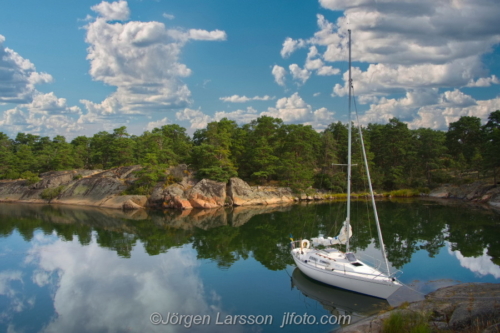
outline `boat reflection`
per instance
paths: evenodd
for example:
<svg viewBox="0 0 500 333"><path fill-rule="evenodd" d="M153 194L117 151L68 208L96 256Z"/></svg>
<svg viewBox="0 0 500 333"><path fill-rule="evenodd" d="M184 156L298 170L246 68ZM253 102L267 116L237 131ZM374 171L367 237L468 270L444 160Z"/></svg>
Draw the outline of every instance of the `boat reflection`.
<svg viewBox="0 0 500 333"><path fill-rule="evenodd" d="M342 315L351 315L350 324L364 318L380 312L380 311L388 309L390 305L387 300L374 297L353 292L343 289L332 287L309 278L296 267L292 274L292 288L295 287L305 296L317 301L328 311L333 315L339 316Z"/></svg>

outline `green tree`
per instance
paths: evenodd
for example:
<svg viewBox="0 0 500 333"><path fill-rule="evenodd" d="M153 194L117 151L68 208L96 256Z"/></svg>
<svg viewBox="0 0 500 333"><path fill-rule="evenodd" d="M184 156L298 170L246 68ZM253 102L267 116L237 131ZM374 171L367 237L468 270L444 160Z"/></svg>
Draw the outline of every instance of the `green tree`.
<svg viewBox="0 0 500 333"><path fill-rule="evenodd" d="M472 162L476 154L476 148L480 147L484 139L480 120L478 117L468 116L463 116L457 121L449 124L448 132L446 134L446 145L450 153L454 156L461 154L464 156L466 163L466 167L472 167Z"/></svg>
<svg viewBox="0 0 500 333"><path fill-rule="evenodd" d="M14 148L12 140L10 140L6 134L0 132L0 179L17 178L17 175L13 175L14 170L15 166L14 167L15 161L15 156L13 150Z"/></svg>
<svg viewBox="0 0 500 333"><path fill-rule="evenodd" d="M283 125L280 129L282 137L282 145L278 150L280 161L278 169L278 178L284 184L292 187L298 190L304 190L313 184L314 171L316 167L316 163L321 144L320 135L309 125Z"/></svg>
<svg viewBox="0 0 500 333"><path fill-rule="evenodd" d="M110 146L109 150L110 156L109 160L110 166L114 167L125 166L136 164L136 160L134 157L134 150L135 142L130 136L127 131L125 126L114 129L111 138Z"/></svg>
<svg viewBox="0 0 500 333"><path fill-rule="evenodd" d="M497 184L497 180L498 174L500 170L500 109L491 113L488 118L488 122L484 125L483 130L486 139L484 146L484 155L487 168L493 171L494 183Z"/></svg>
<svg viewBox="0 0 500 333"><path fill-rule="evenodd" d="M212 122L208 124L206 129L198 130L194 133L194 139L195 147L193 148L190 161L193 166L198 170L198 178L207 178L224 182L237 175L237 170L231 157L232 139L238 127L234 121L224 118L217 122Z"/></svg>
<svg viewBox="0 0 500 333"><path fill-rule="evenodd" d="M424 173L427 182L427 186L431 186L432 180L432 170L434 170L442 168L447 149L445 145L446 135L444 132L426 128L421 128L414 131L417 143L417 154L420 171Z"/></svg>
<svg viewBox="0 0 500 333"><path fill-rule="evenodd" d="M71 142L75 156L75 165L77 168L92 169L91 158L91 150L90 139L85 136L79 136L74 139Z"/></svg>

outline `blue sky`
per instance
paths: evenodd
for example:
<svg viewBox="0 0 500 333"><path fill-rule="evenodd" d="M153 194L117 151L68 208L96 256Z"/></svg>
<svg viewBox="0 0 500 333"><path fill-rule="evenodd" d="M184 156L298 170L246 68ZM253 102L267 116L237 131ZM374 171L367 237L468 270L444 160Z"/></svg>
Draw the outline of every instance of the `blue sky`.
<svg viewBox="0 0 500 333"><path fill-rule="evenodd" d="M321 131L333 121L346 121L347 28L352 30L353 80L362 123L384 123L394 116L408 123L411 128L426 127L445 130L449 123L465 115L480 117L484 121L492 111L500 109L500 23L500 7L495 0L423 0L415 1L383 0L239 0L135 0L110 2L46 0L5 0L0 6L0 131L14 137L19 132L48 136L63 135L69 139L126 125L132 135L166 124L180 123L190 133L224 117L244 124L262 115L278 117L289 123L308 124Z"/></svg>

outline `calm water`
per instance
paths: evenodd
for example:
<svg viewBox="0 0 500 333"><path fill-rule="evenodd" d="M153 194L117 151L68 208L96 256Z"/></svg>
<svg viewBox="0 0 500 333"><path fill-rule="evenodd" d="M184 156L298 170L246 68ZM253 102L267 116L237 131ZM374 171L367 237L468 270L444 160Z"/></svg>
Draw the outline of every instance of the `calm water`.
<svg viewBox="0 0 500 333"><path fill-rule="evenodd" d="M178 332L182 331L275 332L330 332L339 324L288 325L279 329L287 313L314 315L318 320L324 316L350 315L352 321L406 299L416 299L421 295L409 289L404 289L389 302L325 286L310 280L297 271L289 254L289 233L296 238L337 234L345 214L345 203L277 207L224 209L207 211L151 213L140 212L124 213L120 211L32 205L0 204L0 331L11 332ZM379 202L379 212L389 259L394 270L404 270L401 281L424 293L459 282L500 282L500 214L489 211L453 204L419 200L398 202ZM354 202L352 245L356 251L378 256L376 231L364 201ZM152 325L150 318L155 311L166 321L173 314L199 316L203 321L197 325L192 316L190 329L185 318L181 324ZM255 320L266 320L261 325L253 324L239 325L235 315L255 316ZM237 324L219 324L228 318Z"/></svg>

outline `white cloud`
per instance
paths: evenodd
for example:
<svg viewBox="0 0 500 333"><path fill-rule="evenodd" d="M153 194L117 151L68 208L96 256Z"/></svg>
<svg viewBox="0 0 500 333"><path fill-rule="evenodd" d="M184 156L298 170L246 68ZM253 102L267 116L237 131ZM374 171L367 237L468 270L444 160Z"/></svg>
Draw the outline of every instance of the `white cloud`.
<svg viewBox="0 0 500 333"><path fill-rule="evenodd" d="M284 122L292 122L297 121L306 117L312 113L311 106L306 103L298 94L299 93L295 93L288 98L282 98L277 101L276 107L272 108L268 108L267 112L262 112L261 115L265 115L277 118L281 118Z"/></svg>
<svg viewBox="0 0 500 333"><path fill-rule="evenodd" d="M500 33L497 22L500 15L500 7L490 0L435 1L431 0L413 1L386 0L382 1L362 0L318 0L322 7L336 11L344 11L335 22L329 22L323 15L317 14L318 30L309 38L295 40L289 37L285 39L281 52L284 59L300 48L309 47L304 69L314 71L318 75L335 75L340 71L327 63L348 60L348 29L352 29L352 61L369 64L352 68L354 90L361 103L371 103L370 108L364 117L364 121L386 121L395 115L409 122L411 126L421 125L444 129L450 121L454 121L461 115L474 115L483 119L496 108L498 98L481 101L463 94L459 89L463 87L487 87L500 82L497 76L489 74L482 60L485 54L493 51L494 47L500 43ZM334 85L333 95L342 96L347 94L348 73L344 72L342 79L344 83ZM294 77L305 76L297 65Z"/></svg>
<svg viewBox="0 0 500 333"><path fill-rule="evenodd" d="M357 95L370 94L383 94L399 92L400 93L408 89L416 89L438 87L459 87L466 86L475 75L481 73L483 70L478 58L474 57L459 59L447 63L435 65L426 63L407 66L402 65L380 64L370 64L365 72L357 67L352 67L352 72L353 86ZM337 96L345 96L348 92L348 86L344 83L348 81L348 71L343 74L344 86L336 84L333 91Z"/></svg>
<svg viewBox="0 0 500 333"><path fill-rule="evenodd" d="M236 121L239 124L246 124L250 123L250 122L255 119L259 117L258 111L251 107L247 107L247 109L245 110L238 109L238 110L230 112L221 111L215 113L214 118L215 121L219 121L223 118L225 118Z"/></svg>
<svg viewBox="0 0 500 333"><path fill-rule="evenodd" d="M116 20L124 21L128 19L130 15L130 10L129 10L127 2L123 0L111 3L104 1L97 5L92 6L90 9L98 13L101 17L107 21Z"/></svg>
<svg viewBox="0 0 500 333"><path fill-rule="evenodd" d="M271 97L267 95L261 97L259 96L250 97L235 95L231 96L225 97L220 97L219 100L221 100L225 102L238 103L242 103L250 101L266 101L275 99L275 97Z"/></svg>
<svg viewBox="0 0 500 333"><path fill-rule="evenodd" d="M488 87L492 85L493 84L500 84L500 80L494 75L490 76L492 77L486 77L480 78L475 81L471 79L467 85L467 87Z"/></svg>
<svg viewBox="0 0 500 333"><path fill-rule="evenodd" d="M82 129L77 123L73 116L81 114L80 108L76 106L67 106L65 98L57 98L53 92L45 94L36 92L32 102L27 104L22 104L12 109L4 111L0 121L0 126L5 127L6 134L13 136L18 132L23 132L28 131L31 133L46 136L53 136L65 133L72 133L78 130Z"/></svg>
<svg viewBox="0 0 500 333"><path fill-rule="evenodd" d="M40 93L36 93L31 104L25 106L29 107L30 111L48 114L81 114L81 109L76 106L68 106L65 98L59 98L52 92L45 94Z"/></svg>
<svg viewBox="0 0 500 333"><path fill-rule="evenodd" d="M161 15L165 18L170 19L168 20L172 20L176 17L172 14L166 13L164 13Z"/></svg>
<svg viewBox="0 0 500 333"><path fill-rule="evenodd" d="M197 29L190 29L189 32L189 38L195 40L216 41L223 41L227 39L227 36L225 32L220 30L209 31L205 30Z"/></svg>
<svg viewBox="0 0 500 333"><path fill-rule="evenodd" d="M235 121L239 124L246 124L259 117L264 116L268 116L282 119L286 123L310 125L317 130L324 130L330 123L334 121L334 112L323 107L313 111L312 107L301 98L297 92L288 97L284 97L277 100L275 107L269 107L264 111L260 112L251 106L244 109L238 109L234 111L216 111L213 117L205 114L200 110L185 109L176 113L176 118L180 121L190 121L190 129L204 129L208 123L214 121L220 121L223 117Z"/></svg>
<svg viewBox="0 0 500 333"><path fill-rule="evenodd" d="M190 75L191 71L186 65L179 62L180 53L185 43L191 40L217 41L226 39L226 32L219 30L209 31L198 29L192 29L185 31L177 29L167 29L162 22L147 22L131 21L124 23L107 21L111 16L115 19L128 17L129 11L126 1L121 1L110 4L106 2L99 4L99 8L92 8L103 15L86 25L86 41L89 45L87 58L90 62L90 74L94 80L101 81L109 85L118 87L116 91L100 103L82 100L89 113L79 122L96 122L100 116L119 113L126 114L146 113L153 111L184 108L191 103L190 97L191 93L187 86L181 79Z"/></svg>
<svg viewBox="0 0 500 333"><path fill-rule="evenodd" d="M407 122L411 128L416 128L423 127L443 130L447 128L450 122L455 122L462 116L475 116L480 118L485 123L490 113L500 108L500 97L488 100L477 100L457 89L450 91L446 91L439 94L437 88L431 88L429 89L421 89L408 91L405 97L399 98L367 98L367 101L371 100L370 109L359 119L365 124L372 122L385 122L394 117Z"/></svg>
<svg viewBox="0 0 500 333"><path fill-rule="evenodd" d="M185 108L185 109L176 113L176 119L182 121L186 120L190 122L191 124L190 128L193 129L202 129L206 127L208 123L208 122L212 121L210 116L209 116L205 114L199 110L195 110L187 108Z"/></svg>
<svg viewBox="0 0 500 333"><path fill-rule="evenodd" d="M160 128L163 126L168 124L169 122L166 116L165 118L156 121L150 122L148 123L144 129L144 130L149 131L153 130L155 128Z"/></svg>
<svg viewBox="0 0 500 333"><path fill-rule="evenodd" d="M294 79L298 81L302 84L304 84L309 78L311 74L311 72L306 69L302 69L296 64L291 64L289 67L291 73L293 78Z"/></svg>
<svg viewBox="0 0 500 333"><path fill-rule="evenodd" d="M285 68L282 67L277 65L274 65L272 70L272 74L274 77L276 83L281 86L285 86L285 80L286 72Z"/></svg>
<svg viewBox="0 0 500 333"><path fill-rule="evenodd" d="M340 69L332 67L333 66L323 66L316 71L317 75L324 76L336 75L340 73Z"/></svg>
<svg viewBox="0 0 500 333"><path fill-rule="evenodd" d="M284 58L286 58L297 49L302 48L306 46L306 42L303 39L295 40L289 37L287 38L286 38L282 46L281 55Z"/></svg>
<svg viewBox="0 0 500 333"><path fill-rule="evenodd" d="M4 46L5 37L0 34L0 103L31 103L33 96L36 92L35 85L52 82L53 80L52 76L46 73L41 73L37 72L35 66L29 60L22 57L14 51Z"/></svg>

